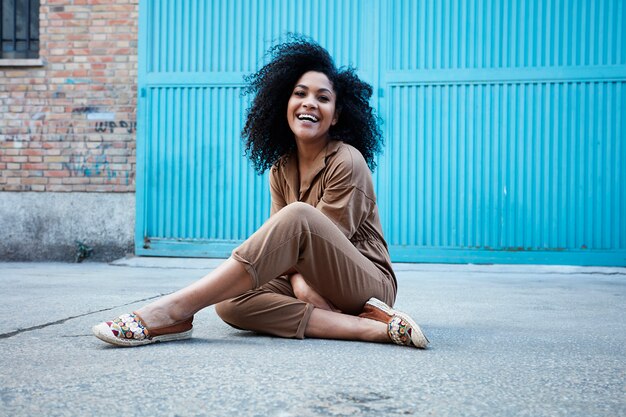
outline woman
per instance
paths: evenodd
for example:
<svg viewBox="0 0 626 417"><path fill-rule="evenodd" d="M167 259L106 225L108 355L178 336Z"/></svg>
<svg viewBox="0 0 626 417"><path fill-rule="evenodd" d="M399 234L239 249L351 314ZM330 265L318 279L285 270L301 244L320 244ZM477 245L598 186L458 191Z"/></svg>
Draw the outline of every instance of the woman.
<svg viewBox="0 0 626 417"><path fill-rule="evenodd" d="M193 315L204 307L215 304L217 313L226 322L235 327L283 337L300 338L308 337L395 343L425 349L428 341L417 324L408 315L391 309L396 296L397 284L380 224L369 167L374 167L374 156L380 149L381 137L376 118L368 102L373 89L356 76L353 69L337 70L328 52L315 43L299 38L295 38L270 50L272 60L249 79L249 92L255 95L243 130L248 155L259 173L270 167L271 215L268 221L233 252L230 258L209 274L191 285L139 309L94 327L94 334L103 341L122 346L134 346L191 337Z"/></svg>

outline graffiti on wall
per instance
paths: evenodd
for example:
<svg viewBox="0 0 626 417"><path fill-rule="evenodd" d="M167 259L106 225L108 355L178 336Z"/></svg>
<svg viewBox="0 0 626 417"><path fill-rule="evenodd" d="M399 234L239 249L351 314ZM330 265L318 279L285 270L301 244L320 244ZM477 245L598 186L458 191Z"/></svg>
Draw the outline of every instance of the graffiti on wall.
<svg viewBox="0 0 626 417"><path fill-rule="evenodd" d="M126 170L117 170L113 168L110 158L106 151L112 148L112 144L103 142L98 144L94 149L82 150L70 156L70 161L63 163L63 167L70 172L71 176L98 177L105 177L109 180L119 179L122 184L128 185L133 178L133 174Z"/></svg>
<svg viewBox="0 0 626 417"><path fill-rule="evenodd" d="M109 131L109 133L113 133L117 127L124 129L129 134L134 133L136 129L136 122L132 121L131 122L123 120L118 122L114 121L97 122L95 126L95 132L104 132Z"/></svg>
<svg viewBox="0 0 626 417"><path fill-rule="evenodd" d="M136 131L136 121L122 119L116 120L46 120L46 113L40 112L31 115L31 122L19 129L10 129L5 126L0 126L0 141L13 142L11 148L29 148L33 146L27 142L39 142L43 144L35 148L55 148L54 144L50 146L44 144L52 142L65 142L64 146L58 146L62 151L61 155L57 153L53 155L66 156L63 162L59 161L63 170L68 170L71 177L104 177L109 182L120 184L129 185L134 178L134 172L129 168L120 165L130 164L128 159L133 150L126 148L129 138L123 139L124 135L133 135ZM99 117L98 109L93 107L81 107L73 110L72 114L85 114ZM109 133L123 136L119 138L110 137Z"/></svg>

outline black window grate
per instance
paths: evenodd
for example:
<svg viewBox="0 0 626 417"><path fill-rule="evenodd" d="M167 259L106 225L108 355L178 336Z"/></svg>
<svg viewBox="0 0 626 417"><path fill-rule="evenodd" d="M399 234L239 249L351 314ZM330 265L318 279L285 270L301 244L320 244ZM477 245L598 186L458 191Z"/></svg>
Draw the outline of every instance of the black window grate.
<svg viewBox="0 0 626 417"><path fill-rule="evenodd" d="M0 29L1 41L0 58L5 59L19 59L38 58L39 54L39 0L0 0L2 4L0 8Z"/></svg>

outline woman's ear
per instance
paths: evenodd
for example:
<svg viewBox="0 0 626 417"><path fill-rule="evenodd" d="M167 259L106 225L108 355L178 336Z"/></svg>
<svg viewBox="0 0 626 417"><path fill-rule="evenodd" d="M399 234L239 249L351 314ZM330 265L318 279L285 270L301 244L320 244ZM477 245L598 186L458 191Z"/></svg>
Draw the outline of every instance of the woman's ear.
<svg viewBox="0 0 626 417"><path fill-rule="evenodd" d="M331 122L331 126L332 126L336 125L339 119L339 117L341 110L337 108L334 113L334 114L333 118Z"/></svg>

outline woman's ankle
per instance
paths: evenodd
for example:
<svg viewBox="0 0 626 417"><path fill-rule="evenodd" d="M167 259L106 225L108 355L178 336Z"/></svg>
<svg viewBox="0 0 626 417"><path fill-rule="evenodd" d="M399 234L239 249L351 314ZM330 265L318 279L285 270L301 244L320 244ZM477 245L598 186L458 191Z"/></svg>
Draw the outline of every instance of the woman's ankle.
<svg viewBox="0 0 626 417"><path fill-rule="evenodd" d="M363 340L373 342L383 343L387 343L391 342L387 330L387 325L384 323L369 319L365 318L359 318L360 322L363 327Z"/></svg>
<svg viewBox="0 0 626 417"><path fill-rule="evenodd" d="M143 307L135 312L142 318L142 320L148 328L161 328L181 322L189 318L190 316L181 311L177 307L175 303L168 303L163 300L158 300L156 302Z"/></svg>

